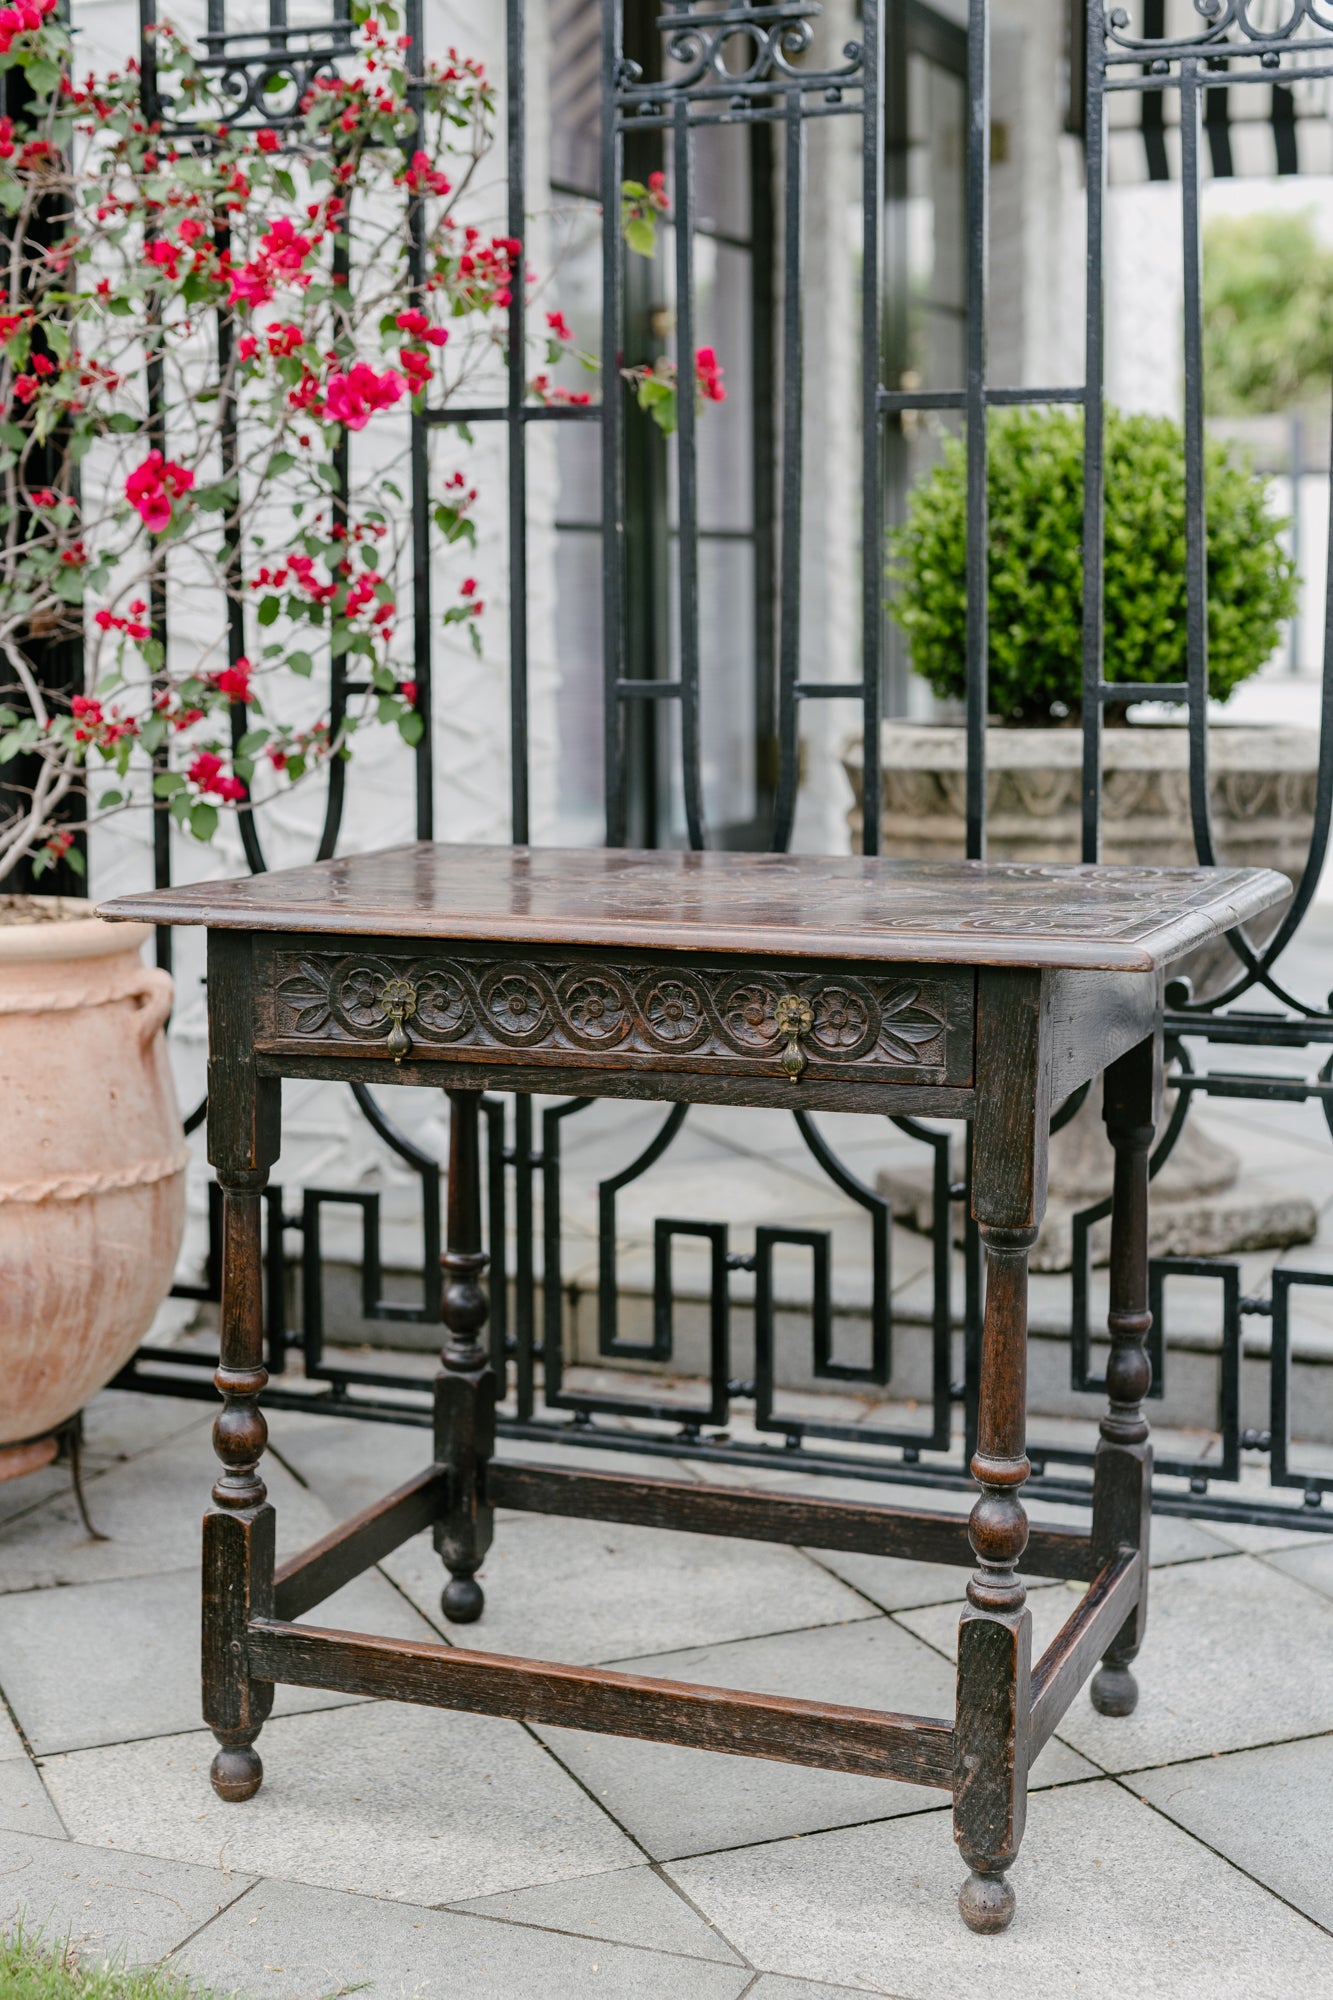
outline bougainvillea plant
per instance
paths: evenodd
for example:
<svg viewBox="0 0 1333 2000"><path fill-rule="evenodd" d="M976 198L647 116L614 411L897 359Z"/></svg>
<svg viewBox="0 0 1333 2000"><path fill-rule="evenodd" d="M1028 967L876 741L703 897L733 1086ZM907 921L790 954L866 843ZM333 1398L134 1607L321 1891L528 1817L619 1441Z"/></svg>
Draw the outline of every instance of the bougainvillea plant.
<svg viewBox="0 0 1333 2000"><path fill-rule="evenodd" d="M0 39L0 71L22 71L22 115L0 119L0 654L0 877L26 854L38 869L76 851L78 832L109 814L151 803L201 840L212 838L224 807L244 810L347 754L354 732L375 722L417 742L424 726L410 663L411 540L409 411L498 399L514 292L524 286L543 343L527 377L534 401L586 403L591 397L556 380L566 357L595 368L560 312L545 312L520 240L479 227L478 173L492 145L497 104L481 64L452 51L409 91L410 49L390 6L354 6L359 52L317 80L273 127L229 128L226 106L170 25L154 30L158 90L171 101L174 138L148 115L138 66L80 79L54 0L23 0ZM479 645L483 591L470 571L477 492L466 469L436 461L429 508L452 561L443 620ZM44 687L40 662L63 640L87 663L80 692ZM329 659L345 659L347 696L329 705ZM701 394L721 395L720 369L699 357ZM654 222L669 206L658 176L643 198ZM415 216L422 255L410 265L408 211Z"/></svg>

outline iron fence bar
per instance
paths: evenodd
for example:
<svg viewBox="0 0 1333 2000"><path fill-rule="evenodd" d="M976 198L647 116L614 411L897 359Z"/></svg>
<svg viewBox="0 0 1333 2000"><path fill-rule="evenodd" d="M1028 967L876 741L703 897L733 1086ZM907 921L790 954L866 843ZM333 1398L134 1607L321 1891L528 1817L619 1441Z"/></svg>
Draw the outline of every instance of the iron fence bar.
<svg viewBox="0 0 1333 2000"><path fill-rule="evenodd" d="M984 388L983 400L988 407L1059 405L1081 405L1086 398L1083 386L1037 387L991 387ZM965 410L969 393L965 390L893 390L879 388L876 405L881 413L897 413L914 410Z"/></svg>
<svg viewBox="0 0 1333 2000"><path fill-rule="evenodd" d="M507 0L506 17L508 235L523 244L512 279L508 321L507 383L508 459L510 768L512 840L525 845L530 838L527 575L527 429L517 415L526 402L526 58L522 0Z"/></svg>
<svg viewBox="0 0 1333 2000"><path fill-rule="evenodd" d="M1208 786L1208 625L1202 295L1202 244L1199 194L1201 105L1197 68L1192 61L1185 65L1181 88L1182 203L1184 296L1184 392L1186 551L1186 636L1189 695L1189 797L1196 852L1202 865L1215 865Z"/></svg>
<svg viewBox="0 0 1333 2000"><path fill-rule="evenodd" d="M410 419L410 485L412 524L412 662L416 711L422 721L422 731L415 748L415 821L418 840L434 838L434 804L433 679L429 413L414 409ZM406 215L409 294L418 308L424 303L426 274L426 223L424 195L418 190L409 190ZM411 142L419 137L424 113L424 17L422 0L406 0L405 29L410 38L408 102L415 119Z"/></svg>
<svg viewBox="0 0 1333 2000"><path fill-rule="evenodd" d="M329 758L325 814L316 856L319 861L330 859L336 852L346 800L346 765L342 757ZM350 278L350 227L352 188L348 186L346 202L334 229L332 250L334 345L338 346L338 300L345 297ZM351 459L350 434L344 426L338 437L333 454L335 482L331 511L335 535L343 539L344 547L350 523L349 502ZM330 645L330 688L329 741L335 741L345 719L350 689L347 663L350 655L338 652Z"/></svg>
<svg viewBox="0 0 1333 2000"><path fill-rule="evenodd" d="M968 665L966 701L967 770L966 785L966 854L969 859L985 859L987 834L986 730L988 717L989 575L987 540L989 524L987 405L986 401L991 117L989 0L968 0L968 119L966 145L967 241L966 412L967 493L966 570L966 642Z"/></svg>
<svg viewBox="0 0 1333 2000"><path fill-rule="evenodd" d="M602 225L602 330L603 414L601 479L602 493L602 587L604 711L603 779L607 845L623 846L627 819L624 773L625 726L617 686L623 675L625 532L623 514L624 489L623 390L620 378L624 282L621 255L619 191L623 142L614 100L623 58L621 0L602 0L601 72L602 94L601 172Z"/></svg>
<svg viewBox="0 0 1333 2000"><path fill-rule="evenodd" d="M1101 809L1104 664L1105 534L1105 413L1104 409L1105 275L1104 217L1107 177L1103 58L1105 23L1103 0L1087 0L1085 59L1087 230L1086 259L1083 509L1082 705L1081 856L1084 863L1096 863L1101 858Z"/></svg>
<svg viewBox="0 0 1333 2000"><path fill-rule="evenodd" d="M799 727L802 581L801 572L803 493L803 213L805 190L806 152L799 87L785 92L781 441L781 514L778 705L778 781L771 845L780 852L789 846L794 823L799 772Z"/></svg>
<svg viewBox="0 0 1333 2000"><path fill-rule="evenodd" d="M707 845L702 790L700 719L700 631L699 624L697 423L695 393L695 330L693 260L694 207L692 142L688 101L682 96L675 105L671 131L676 299L677 405L677 474L679 519L677 592L683 800L689 846L699 850Z"/></svg>
<svg viewBox="0 0 1333 2000"><path fill-rule="evenodd" d="M422 414L422 421L429 427L467 425L495 422L524 425L543 423L597 423L603 420L603 406L596 404L585 406L527 404L515 410L504 404L469 407L456 407L452 405L427 409Z"/></svg>
<svg viewBox="0 0 1333 2000"><path fill-rule="evenodd" d="M882 215L885 179L882 88L884 29L881 0L863 0L860 51L862 130L861 352L862 496L861 596L863 795L868 807L862 811L862 849L867 856L879 853L881 842L881 758L880 721L883 697L884 442L877 417L881 376L881 281Z"/></svg>

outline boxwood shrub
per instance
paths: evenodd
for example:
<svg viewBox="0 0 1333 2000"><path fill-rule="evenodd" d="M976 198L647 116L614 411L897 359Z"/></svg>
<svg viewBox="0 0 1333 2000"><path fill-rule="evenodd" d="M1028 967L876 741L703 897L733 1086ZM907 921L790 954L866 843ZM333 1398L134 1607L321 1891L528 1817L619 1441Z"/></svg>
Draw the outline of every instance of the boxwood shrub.
<svg viewBox="0 0 1333 2000"><path fill-rule="evenodd" d="M1014 411L994 412L989 429L990 579L990 708L1003 719L1043 722L1078 713L1081 699L1083 424L1081 413ZM1107 412L1106 434L1105 678L1120 683L1180 682L1186 678L1186 622L1184 444L1182 429L1172 419ZM1296 570L1277 538L1285 524L1270 511L1264 483L1232 446L1210 437L1206 449L1209 663L1210 693L1221 702L1270 658L1296 602ZM942 698L962 698L966 687L966 447L952 437L939 463L912 491L904 524L890 536L891 610L909 638L913 666Z"/></svg>

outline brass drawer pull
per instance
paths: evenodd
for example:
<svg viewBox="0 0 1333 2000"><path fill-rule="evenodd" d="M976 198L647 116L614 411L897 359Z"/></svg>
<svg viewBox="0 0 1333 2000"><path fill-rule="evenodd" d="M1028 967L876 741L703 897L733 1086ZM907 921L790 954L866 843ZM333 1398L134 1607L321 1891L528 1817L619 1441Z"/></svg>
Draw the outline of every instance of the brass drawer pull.
<svg viewBox="0 0 1333 2000"><path fill-rule="evenodd" d="M397 977L387 980L379 997L382 1013L392 1023L386 1046L396 1063L401 1063L410 1051L412 1045L403 1023L415 1015L417 1008L417 991L409 981Z"/></svg>
<svg viewBox="0 0 1333 2000"><path fill-rule="evenodd" d="M779 1033L789 1038L781 1059L783 1068L793 1082L799 1081L807 1066L808 1059L800 1046L801 1037L810 1034L814 1024L813 1010L809 1003L798 996L787 994L778 999L775 1017Z"/></svg>

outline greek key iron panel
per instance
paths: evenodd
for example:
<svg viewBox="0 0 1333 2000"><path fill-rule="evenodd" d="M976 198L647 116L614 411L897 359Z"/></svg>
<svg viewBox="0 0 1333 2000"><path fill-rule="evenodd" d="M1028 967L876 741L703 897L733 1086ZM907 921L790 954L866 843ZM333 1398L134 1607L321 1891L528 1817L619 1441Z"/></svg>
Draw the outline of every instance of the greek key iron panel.
<svg viewBox="0 0 1333 2000"><path fill-rule="evenodd" d="M972 985L970 977L929 972L859 977L839 971L790 979L775 967L655 964L646 959L529 960L453 951L446 956L394 956L362 950L337 955L299 950L279 950L276 967L277 1014L261 1026L261 1047L334 1049L380 1042L395 1056L407 1053L400 1036L418 1053L481 1054L519 1050L544 1063L576 1065L584 1054L618 1052L627 1063L675 1057L688 1069L751 1071L756 1061L779 1070L799 1017L799 1048L809 1068L887 1069L903 1079L966 1085L972 1074Z"/></svg>

